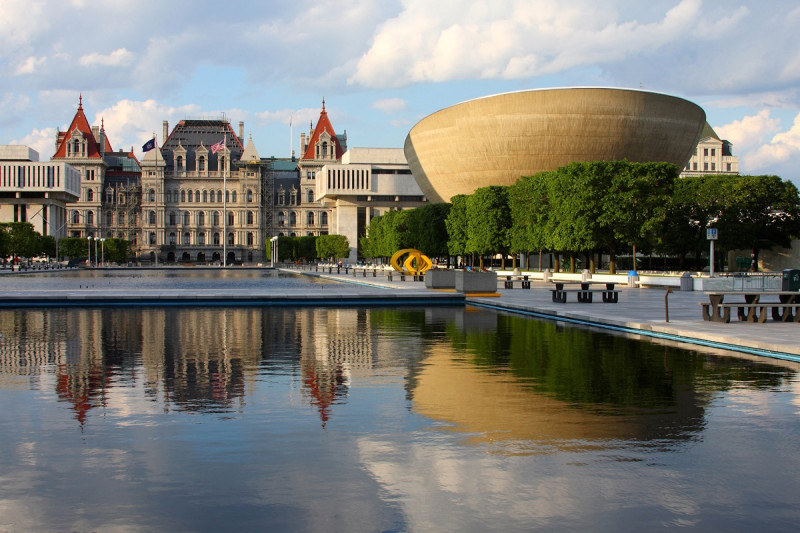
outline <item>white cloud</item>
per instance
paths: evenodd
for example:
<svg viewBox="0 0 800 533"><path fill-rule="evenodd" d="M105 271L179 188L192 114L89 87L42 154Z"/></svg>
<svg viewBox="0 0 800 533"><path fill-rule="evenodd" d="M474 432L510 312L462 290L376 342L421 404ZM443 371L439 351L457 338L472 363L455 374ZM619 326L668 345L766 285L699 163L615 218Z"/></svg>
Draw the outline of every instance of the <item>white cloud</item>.
<svg viewBox="0 0 800 533"><path fill-rule="evenodd" d="M46 62L46 58L42 57L37 58L33 56L29 56L15 69L14 74L17 75L33 74L43 66Z"/></svg>
<svg viewBox="0 0 800 533"><path fill-rule="evenodd" d="M780 121L772 117L769 110L763 110L754 115L746 116L742 119L715 129L721 138L730 140L736 149L733 154L738 155L741 173L774 173L793 180L798 177L797 170L800 166L800 113L795 118L790 130L782 131ZM787 171L793 174L785 175Z"/></svg>
<svg viewBox="0 0 800 533"><path fill-rule="evenodd" d="M388 98L374 101L372 105L372 109L376 109L390 114L402 110L406 108L406 103L404 99L400 98Z"/></svg>
<svg viewBox="0 0 800 533"><path fill-rule="evenodd" d="M105 55L94 53L83 55L79 60L80 65L85 66L92 66L96 65L107 66L128 66L134 61L134 54L124 48L118 48L109 54Z"/></svg>
<svg viewBox="0 0 800 533"><path fill-rule="evenodd" d="M55 144L56 128L44 128L42 129L35 129L27 135L19 139L12 140L9 144L16 145L24 145L34 149L38 152L40 161L48 161L55 152Z"/></svg>

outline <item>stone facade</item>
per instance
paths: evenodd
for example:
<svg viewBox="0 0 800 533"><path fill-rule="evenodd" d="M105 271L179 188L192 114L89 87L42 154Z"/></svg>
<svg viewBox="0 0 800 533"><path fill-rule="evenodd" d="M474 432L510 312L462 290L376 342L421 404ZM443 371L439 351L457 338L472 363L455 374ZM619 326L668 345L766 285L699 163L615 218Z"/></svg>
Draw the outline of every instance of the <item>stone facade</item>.
<svg viewBox="0 0 800 533"><path fill-rule="evenodd" d="M681 177L720 174L736 175L739 173L738 164L738 157L732 155L732 145L729 141L720 139L711 126L706 122L703 132L694 152L681 173Z"/></svg>

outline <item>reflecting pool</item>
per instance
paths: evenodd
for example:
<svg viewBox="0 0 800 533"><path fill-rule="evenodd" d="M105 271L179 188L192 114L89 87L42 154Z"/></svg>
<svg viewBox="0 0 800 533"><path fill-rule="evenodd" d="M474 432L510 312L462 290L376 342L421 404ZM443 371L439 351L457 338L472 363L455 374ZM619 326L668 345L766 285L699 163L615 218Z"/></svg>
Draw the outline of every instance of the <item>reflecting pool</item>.
<svg viewBox="0 0 800 533"><path fill-rule="evenodd" d="M202 308L0 309L0 531L561 531L649 531L681 527L707 531L795 530L800 517L796 497L800 492L800 384L797 365L663 344L477 308Z"/></svg>

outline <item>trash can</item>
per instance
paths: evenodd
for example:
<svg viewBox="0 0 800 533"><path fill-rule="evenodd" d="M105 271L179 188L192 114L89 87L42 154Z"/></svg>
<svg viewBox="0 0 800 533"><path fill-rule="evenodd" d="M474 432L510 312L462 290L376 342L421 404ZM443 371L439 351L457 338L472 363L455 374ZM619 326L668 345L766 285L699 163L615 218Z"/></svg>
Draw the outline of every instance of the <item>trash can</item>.
<svg viewBox="0 0 800 533"><path fill-rule="evenodd" d="M680 281L680 291L693 291L693 280L691 276L688 272L684 272L681 276Z"/></svg>
<svg viewBox="0 0 800 533"><path fill-rule="evenodd" d="M636 288L639 277L637 272L633 270L632 270L628 272L628 287L631 288Z"/></svg>
<svg viewBox="0 0 800 533"><path fill-rule="evenodd" d="M781 291L800 291L800 269L785 269L783 272L782 280L782 284Z"/></svg>

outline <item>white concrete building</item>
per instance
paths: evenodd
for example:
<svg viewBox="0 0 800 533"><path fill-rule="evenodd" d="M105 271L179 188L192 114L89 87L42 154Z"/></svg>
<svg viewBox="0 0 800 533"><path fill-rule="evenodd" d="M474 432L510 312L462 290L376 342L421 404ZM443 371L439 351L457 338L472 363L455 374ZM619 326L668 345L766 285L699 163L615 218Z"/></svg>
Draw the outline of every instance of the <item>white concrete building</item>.
<svg viewBox="0 0 800 533"><path fill-rule="evenodd" d="M29 147L20 145L0 145L0 222L30 222L38 233L59 238L66 236L67 214L67 203L77 201L81 193L81 172L63 161L39 162L39 154Z"/></svg>
<svg viewBox="0 0 800 533"><path fill-rule="evenodd" d="M350 244L349 262L356 262L358 258L359 237L364 235L371 219L390 210L399 210L419 207L428 203L410 170L402 148L354 148L342 154L341 163L329 163L324 165L317 174L315 195L331 212L330 233L346 236Z"/></svg>
<svg viewBox="0 0 800 533"><path fill-rule="evenodd" d="M732 145L729 141L720 139L711 126L706 122L704 129L695 151L681 174L681 177L698 176L713 174L724 174L735 175L739 174L738 163L738 157L732 155Z"/></svg>

